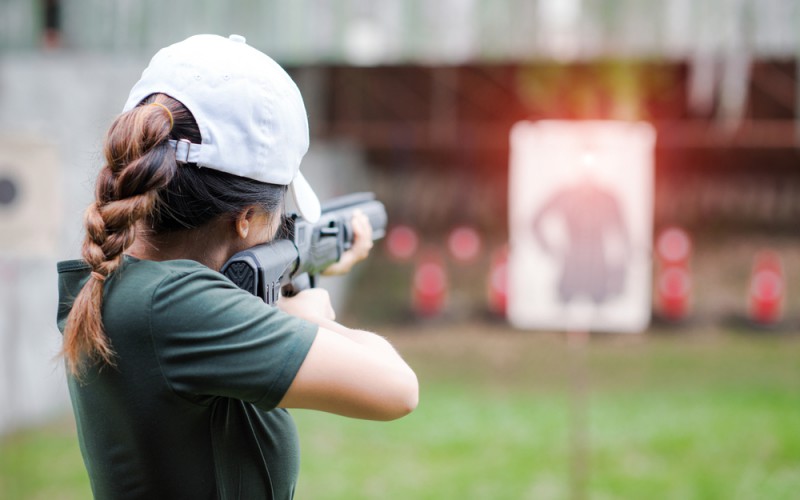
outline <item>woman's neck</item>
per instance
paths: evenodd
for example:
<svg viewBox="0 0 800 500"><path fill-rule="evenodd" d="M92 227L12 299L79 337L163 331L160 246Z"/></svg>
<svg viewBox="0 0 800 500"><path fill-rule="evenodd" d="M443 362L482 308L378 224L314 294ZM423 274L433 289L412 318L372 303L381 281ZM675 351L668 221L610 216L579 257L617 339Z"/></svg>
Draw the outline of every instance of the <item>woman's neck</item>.
<svg viewBox="0 0 800 500"><path fill-rule="evenodd" d="M185 259L196 261L214 270L219 270L222 266L236 251L236 240L231 237L229 225L213 222L199 228L174 231L159 234L155 234L141 225L137 226L137 236L133 244L127 249L125 253L139 259L157 261Z"/></svg>

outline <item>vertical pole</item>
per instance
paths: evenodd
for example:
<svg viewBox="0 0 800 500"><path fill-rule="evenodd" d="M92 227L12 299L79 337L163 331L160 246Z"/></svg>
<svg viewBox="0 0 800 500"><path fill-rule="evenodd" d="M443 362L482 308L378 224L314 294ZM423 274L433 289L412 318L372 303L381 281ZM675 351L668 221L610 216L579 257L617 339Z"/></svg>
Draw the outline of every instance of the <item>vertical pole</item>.
<svg viewBox="0 0 800 500"><path fill-rule="evenodd" d="M0 323L0 352L2 368L0 386L0 432L18 424L18 415L14 415L14 409L18 407L19 401L15 387L19 375L18 356L19 326L20 328L19 313L21 305L19 301L19 283L17 269L13 260L0 260L0 311L5 312L0 316L6 319Z"/></svg>
<svg viewBox="0 0 800 500"><path fill-rule="evenodd" d="M795 63L795 79L796 99L794 115L795 121L795 141L797 146L800 146L800 33L795 32L796 39L795 42L796 46ZM794 16L796 20L795 25L796 26L800 25L800 6L795 5L795 9Z"/></svg>
<svg viewBox="0 0 800 500"><path fill-rule="evenodd" d="M455 146L458 141L458 116L457 101L458 67L444 67L431 70L432 97L430 107L430 124L429 133L431 140L431 144L448 147Z"/></svg>
<svg viewBox="0 0 800 500"><path fill-rule="evenodd" d="M589 458L590 449L589 422L588 416L589 406L588 347L591 333L584 331L571 331L567 333L567 338L570 372L570 500L584 500L588 498Z"/></svg>

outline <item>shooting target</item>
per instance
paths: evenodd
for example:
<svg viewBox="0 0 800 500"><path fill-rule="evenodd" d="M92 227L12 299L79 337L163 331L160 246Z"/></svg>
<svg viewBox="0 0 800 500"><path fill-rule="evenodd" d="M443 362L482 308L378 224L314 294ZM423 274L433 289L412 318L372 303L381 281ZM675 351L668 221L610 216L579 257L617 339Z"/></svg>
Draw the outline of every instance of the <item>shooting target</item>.
<svg viewBox="0 0 800 500"><path fill-rule="evenodd" d="M60 228L60 189L58 184L59 174L56 152L53 146L40 141L29 139L11 139L0 136L0 236L0 258L26 258L55 256Z"/></svg>
<svg viewBox="0 0 800 500"><path fill-rule="evenodd" d="M655 137L653 128L645 123L544 121L518 123L511 133L510 198L510 242L508 316L512 324L521 328L551 330L640 332L648 325L650 316L651 242L653 210L653 156Z"/></svg>

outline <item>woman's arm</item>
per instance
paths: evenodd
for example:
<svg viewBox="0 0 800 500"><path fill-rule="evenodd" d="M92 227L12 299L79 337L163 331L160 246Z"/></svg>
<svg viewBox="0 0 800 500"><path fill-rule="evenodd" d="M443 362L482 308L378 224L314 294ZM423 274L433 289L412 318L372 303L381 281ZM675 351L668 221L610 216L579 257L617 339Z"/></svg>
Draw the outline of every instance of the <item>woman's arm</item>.
<svg viewBox="0 0 800 500"><path fill-rule="evenodd" d="M284 310L318 324L320 328L310 349L294 380L278 406L288 408L304 408L325 411L350 417L374 420L392 420L408 414L418 405L418 382L415 374L386 339L375 334L347 328L333 321L327 295L322 289L306 290L292 299L283 298L278 302Z"/></svg>

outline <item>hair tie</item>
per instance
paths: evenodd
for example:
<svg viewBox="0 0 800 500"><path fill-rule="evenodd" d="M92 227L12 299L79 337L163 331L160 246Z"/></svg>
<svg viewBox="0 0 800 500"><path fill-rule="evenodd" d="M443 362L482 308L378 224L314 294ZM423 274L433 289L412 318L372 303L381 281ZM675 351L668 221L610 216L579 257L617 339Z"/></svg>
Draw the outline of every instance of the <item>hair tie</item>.
<svg viewBox="0 0 800 500"><path fill-rule="evenodd" d="M150 103L150 105L155 106L157 106L163 108L167 113L169 118L170 124L170 131L173 129L174 125L174 120L173 115L169 108L163 104L159 103Z"/></svg>
<svg viewBox="0 0 800 500"><path fill-rule="evenodd" d="M100 273L96 271L92 271L94 272L91 272L91 277L96 280L100 282L104 282L105 281L107 277Z"/></svg>

